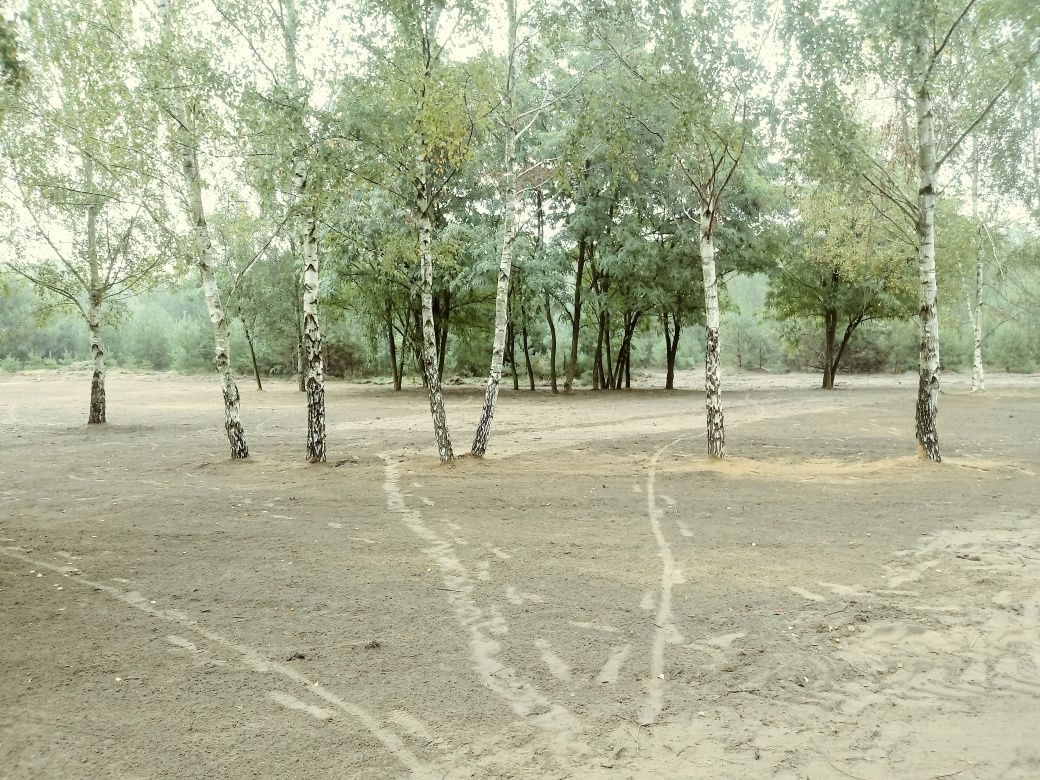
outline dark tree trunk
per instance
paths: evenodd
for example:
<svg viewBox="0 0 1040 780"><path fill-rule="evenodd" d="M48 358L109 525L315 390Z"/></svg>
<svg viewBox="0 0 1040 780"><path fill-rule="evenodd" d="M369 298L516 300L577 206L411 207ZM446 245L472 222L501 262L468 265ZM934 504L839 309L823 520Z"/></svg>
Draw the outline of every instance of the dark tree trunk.
<svg viewBox="0 0 1040 780"><path fill-rule="evenodd" d="M864 319L863 315L858 315L849 321L846 328L841 341L833 358L830 374L832 381L832 388L842 358L848 344L854 332Z"/></svg>
<svg viewBox="0 0 1040 780"><path fill-rule="evenodd" d="M605 388L603 376L603 353L604 331L604 318L601 313L598 319L597 340L597 344L594 356L592 378L593 390L599 390Z"/></svg>
<svg viewBox="0 0 1040 780"><path fill-rule="evenodd" d="M823 378L822 389L834 389L834 362L837 321L837 311L833 309L826 309L825 314L825 340L823 362Z"/></svg>
<svg viewBox="0 0 1040 780"><path fill-rule="evenodd" d="M529 387L532 392L536 387L535 378L531 360L529 344L529 336L526 321L526 316L523 307L521 308L522 326L521 335L527 374L529 381Z"/></svg>
<svg viewBox="0 0 1040 780"><path fill-rule="evenodd" d="M306 381L304 365L303 333L301 328L298 332L298 336L296 354L296 367L298 386L299 392L306 392Z"/></svg>
<svg viewBox="0 0 1040 780"><path fill-rule="evenodd" d="M438 379L443 381L446 358L449 327L451 295L446 291L441 298L435 298L435 323L437 334L438 362Z"/></svg>
<svg viewBox="0 0 1040 780"><path fill-rule="evenodd" d="M667 370L666 375L666 390L673 390L676 360L681 328L681 319L673 314L667 314L663 316L665 333Z"/></svg>
<svg viewBox="0 0 1040 780"><path fill-rule="evenodd" d="M556 366L557 352L557 340L555 324L551 312L550 297L547 291L545 294L545 312L549 330L550 342L550 363L549 367L551 391L555 394L558 392Z"/></svg>
<svg viewBox="0 0 1040 780"><path fill-rule="evenodd" d="M391 306L388 300L386 308L386 322L390 365L393 378L394 390L398 392L401 388L400 377L398 373L398 362L394 323Z"/></svg>
<svg viewBox="0 0 1040 780"><path fill-rule="evenodd" d="M250 352L255 379L257 386L259 392L263 390L258 362L252 337L250 332L243 320L243 327L244 333Z"/></svg>
<svg viewBox="0 0 1040 780"><path fill-rule="evenodd" d="M586 240L583 235L579 240L577 266L575 277L574 298L573 309L571 319L572 326L571 335L570 353L567 365L564 387L565 392L571 392L576 373L579 341L582 298L582 283L586 259Z"/></svg>
<svg viewBox="0 0 1040 780"><path fill-rule="evenodd" d="M516 338L515 327L511 318L507 326L508 358L512 375L513 389L515 391L519 390L519 376L516 365L516 355L515 344Z"/></svg>

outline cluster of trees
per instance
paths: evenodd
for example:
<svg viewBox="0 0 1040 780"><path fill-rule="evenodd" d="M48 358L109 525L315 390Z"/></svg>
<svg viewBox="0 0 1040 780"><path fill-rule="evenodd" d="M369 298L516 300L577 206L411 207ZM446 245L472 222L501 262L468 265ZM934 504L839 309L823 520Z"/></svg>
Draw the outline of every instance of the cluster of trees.
<svg viewBox="0 0 1040 780"><path fill-rule="evenodd" d="M307 457L325 460L324 379L338 353L327 342L362 346L377 341L399 389L407 366L416 365L426 386L440 458L455 457L440 388L449 352L459 366L488 372L485 403L470 451L485 453L505 363L535 386L534 351L545 363L551 388L571 391L584 368L594 389L627 388L649 338L661 343L670 387L685 334L703 335L708 453L723 457L722 350L762 366L766 326L751 312L726 313L726 281L764 273L769 277L768 307L790 332L819 331L823 385L830 388L858 333L875 321L916 319L920 345L917 439L926 456L938 461L939 316L970 323L976 385L982 388L982 354L995 304L1021 324L1027 358L1036 310L1040 10L1018 0L820 0L632 3L417 0L95 0L82 4L38 0L2 23L3 84L0 141L9 206L2 264L7 272L83 318L93 361L89 422L104 422L105 334L142 291L196 277L223 391L226 428L233 458L249 455L231 358L274 361L301 376L308 407Z"/></svg>

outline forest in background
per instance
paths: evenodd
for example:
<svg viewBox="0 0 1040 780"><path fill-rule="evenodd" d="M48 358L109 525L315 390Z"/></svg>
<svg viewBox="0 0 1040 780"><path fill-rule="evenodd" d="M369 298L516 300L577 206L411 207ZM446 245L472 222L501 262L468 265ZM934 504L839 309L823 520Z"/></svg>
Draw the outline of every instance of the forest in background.
<svg viewBox="0 0 1040 780"><path fill-rule="evenodd" d="M1010 371L1034 371L1040 352L1040 154L1040 10L1025 0L891 0L602 3L582 0L549 3L333 0L96 0L83 4L41 0L16 4L3 18L2 178L5 189L0 357L6 370L91 359L90 423L104 422L106 365L198 372L214 360L221 379L232 457L247 455L235 375L297 374L308 397L308 459L324 461L324 375L419 376L427 389L440 458L454 457L439 386L445 376L488 374L485 404L472 452L484 454L503 371L519 386L547 378L553 390L627 388L634 368L663 364L670 388L675 368L704 363L709 456L725 454L720 364L756 370L820 368L827 389L841 370L919 370L916 439L930 458L940 459L936 425L940 371L971 366L974 389L983 389L985 363Z"/></svg>
<svg viewBox="0 0 1040 780"><path fill-rule="evenodd" d="M213 371L212 333L204 304L196 286L163 287L138 295L105 333L109 364L126 369L201 374ZM727 284L727 303L722 316L724 366L751 371L821 371L823 329L809 318L780 321L766 304L767 277L734 277ZM28 284L10 279L0 304L0 371L52 369L72 365L89 368L90 352L89 335L75 316L46 307ZM324 344L330 376L393 382L386 337L378 325L351 311L328 308ZM261 379L296 376L297 337L291 308L278 318L265 306L251 323L252 351L241 319L234 322L231 331L231 350L239 376L251 376L254 372L250 355L254 350ZM906 372L917 368L917 332L910 318L866 323L851 341L841 369L850 372ZM1015 314L1017 306L1007 305L1009 313L987 336L987 361L995 371L1035 372L1040 360L1040 330L1035 319ZM449 336L445 372L450 377L474 378L484 374L490 325ZM944 363L946 370L963 371L971 369L971 330L965 314L954 306L943 329L946 336ZM648 320L646 328L636 334L633 365L641 369L664 369L667 357L661 324ZM531 365L537 386L544 386L549 380L549 329L543 320L528 322ZM697 369L703 361L702 329L695 325L680 347L676 363L679 370ZM577 379L590 386L594 331L583 333ZM523 351L519 351L515 376L519 388L530 388ZM421 369L414 359L406 361L405 384L421 382ZM492 309L485 299L483 322L491 323Z"/></svg>

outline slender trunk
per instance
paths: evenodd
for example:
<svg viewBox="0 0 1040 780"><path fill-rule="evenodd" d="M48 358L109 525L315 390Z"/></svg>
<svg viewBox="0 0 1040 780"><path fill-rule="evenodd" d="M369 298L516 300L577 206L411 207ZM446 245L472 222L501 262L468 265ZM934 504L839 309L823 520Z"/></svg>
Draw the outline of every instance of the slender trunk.
<svg viewBox="0 0 1040 780"><path fill-rule="evenodd" d="M522 343L525 361L526 369L529 381L529 390L534 391L536 387L535 378L531 359L529 343L529 335L526 323L526 316L522 307L521 311L522 323Z"/></svg>
<svg viewBox="0 0 1040 780"><path fill-rule="evenodd" d="M708 456L714 458L722 458L725 454L725 442L724 419L721 396L719 329L720 331L720 312L713 237L716 203L711 199L702 209L701 223L700 253L704 287L706 323L705 346L705 384Z"/></svg>
<svg viewBox="0 0 1040 780"><path fill-rule="evenodd" d="M326 458L325 367L320 326L318 300L319 278L319 251L317 229L317 207L311 203L304 207L304 216L300 243L303 255L303 266L301 352L304 365L301 374L306 394L307 416L306 459L312 463L324 462ZM297 155L294 166L294 183L301 202L308 197L309 175L307 162L301 155Z"/></svg>
<svg viewBox="0 0 1040 780"><path fill-rule="evenodd" d="M841 360L854 332L863 321L863 315L861 314L851 319L848 323L831 365L831 370L832 384L835 379Z"/></svg>
<svg viewBox="0 0 1040 780"><path fill-rule="evenodd" d="M106 374L105 353L100 331L102 316L102 284L98 254L97 220L100 214L100 203L92 202L87 210L87 252L89 268L89 304L87 312L87 323L90 334L91 352L93 360L90 400L88 411L88 424L100 424L106 422L106 407L105 378ZM87 188L93 191L93 159L84 155L83 163Z"/></svg>
<svg viewBox="0 0 1040 780"><path fill-rule="evenodd" d="M916 409L916 434L920 451L932 461L941 461L936 422L940 387L939 329L936 303L937 295L934 234L934 207L937 166L936 162L933 111L927 74L932 54L932 43L927 26L922 23L918 25L915 41L919 80L915 97L919 159L919 212L917 224L918 254L920 281L919 313L920 323L919 382Z"/></svg>
<svg viewBox="0 0 1040 780"><path fill-rule="evenodd" d="M631 389L631 347L635 331L641 312L636 312L631 315L626 315L625 320L625 331L621 349L619 353L618 381L616 386L619 390L623 366L625 389Z"/></svg>
<svg viewBox="0 0 1040 780"><path fill-rule="evenodd" d="M401 388L400 377L398 373L398 364L394 323L391 305L388 299L386 307L386 325L387 331L389 359L393 380L394 390L398 392Z"/></svg>
<svg viewBox="0 0 1040 780"><path fill-rule="evenodd" d="M602 312L598 318L597 343L593 361L592 384L593 390L599 390L604 387L602 366L603 362L603 352L604 330L605 324Z"/></svg>
<svg viewBox="0 0 1040 780"><path fill-rule="evenodd" d="M212 243L204 210L202 195L202 182L197 153L197 140L194 135L195 122L193 108L187 104L175 108L175 135L181 156L181 170L188 206L190 222L194 233L197 254L196 263L199 268L203 290L214 335L215 363L221 382L225 413L225 428L233 460L248 457L248 449L241 421L239 392L231 368L229 342L229 323L219 292L213 267ZM168 6L163 6L163 25L169 23Z"/></svg>
<svg viewBox="0 0 1040 780"><path fill-rule="evenodd" d="M411 315L414 321L412 325L415 334L410 343L414 354L413 357L416 365L420 370L421 382L424 389L428 389L426 374L425 370L422 316L421 301L420 306L412 310Z"/></svg>
<svg viewBox="0 0 1040 780"><path fill-rule="evenodd" d="M250 352L254 375L258 390L259 391L263 390L258 362L255 350L254 342L247 326L243 323L243 327L244 333Z"/></svg>
<svg viewBox="0 0 1040 780"><path fill-rule="evenodd" d="M105 378L106 374L105 353L100 331L101 319L101 305L92 300L89 307L87 320L90 334L90 343L93 365L89 410L88 415L88 424L98 424L106 422L106 407Z"/></svg>
<svg viewBox="0 0 1040 780"><path fill-rule="evenodd" d="M401 335L401 342L395 380L395 391L400 391L403 386L403 379L410 335L409 321L406 314L402 319L403 321Z"/></svg>
<svg viewBox="0 0 1040 780"><path fill-rule="evenodd" d="M443 383L446 361L451 308L451 296L449 291L443 291L440 295L435 297L434 304L435 318L435 328L438 350L438 377Z"/></svg>
<svg viewBox="0 0 1040 780"><path fill-rule="evenodd" d="M676 360L681 328L681 321L679 317L673 314L666 314L664 317L664 323L666 346L666 361L667 365L666 374L666 390L673 390ZM669 328L670 320L672 325L671 329Z"/></svg>
<svg viewBox="0 0 1040 780"><path fill-rule="evenodd" d="M836 339L837 319L838 315L836 309L825 309L825 342L823 360L823 380L822 389L834 389L834 375L833 370Z"/></svg>
<svg viewBox="0 0 1040 780"><path fill-rule="evenodd" d="M632 390L632 342L630 341L625 346L625 390Z"/></svg>
<svg viewBox="0 0 1040 780"><path fill-rule="evenodd" d="M508 356L512 377L513 391L519 391L519 376L516 364L516 355L515 342L516 336L515 327L511 319L507 328L508 336Z"/></svg>
<svg viewBox="0 0 1040 780"><path fill-rule="evenodd" d="M572 325L570 353L567 365L563 392L570 393L575 379L578 353L582 299L582 282L586 257L586 241L584 236L579 238L578 247L577 269L575 275L574 300L571 321Z"/></svg>
<svg viewBox="0 0 1040 780"><path fill-rule="evenodd" d="M974 305L970 292L967 297L968 311L973 337L973 352L971 392L984 391L984 372L982 350L982 322L984 259L984 245L983 226L980 222L977 232L974 290ZM972 179L971 206L973 220L978 220L978 193L977 189L978 171L978 159L975 155Z"/></svg>
<svg viewBox="0 0 1040 780"><path fill-rule="evenodd" d="M439 369L440 365L433 308L432 224L428 212L429 204L425 194L427 187L421 183L418 214L419 242L421 273L422 363L428 392L435 437L440 460L446 462L454 459L443 401ZM421 167L425 170L427 163L424 159Z"/></svg>
<svg viewBox="0 0 1040 780"><path fill-rule="evenodd" d="M984 391L984 372L982 348L983 277L983 266L981 242L980 236L980 245L975 267L975 303L973 307L970 295L968 301L968 308L973 337L973 363L971 392Z"/></svg>
<svg viewBox="0 0 1040 780"><path fill-rule="evenodd" d="M302 326L298 321L297 344L295 354L295 364L297 383L297 388L299 392L306 392L304 361L303 334Z"/></svg>
<svg viewBox="0 0 1040 780"><path fill-rule="evenodd" d="M547 291L544 297L544 305L549 334L550 358L549 370L551 391L554 395L558 393L556 365L557 355L557 340L555 324L551 310L550 297Z"/></svg>
<svg viewBox="0 0 1040 780"><path fill-rule="evenodd" d="M505 119L505 137L503 191L503 235L496 294L495 326L489 374L483 406L471 450L472 454L483 457L487 449L501 379L504 343L509 315L509 296L513 251L516 235L517 188L516 161L517 130L513 107L513 91L517 28L516 4L514 0L505 0L507 20L507 49L506 80L503 96L503 111ZM515 356L513 362L514 384L516 381Z"/></svg>

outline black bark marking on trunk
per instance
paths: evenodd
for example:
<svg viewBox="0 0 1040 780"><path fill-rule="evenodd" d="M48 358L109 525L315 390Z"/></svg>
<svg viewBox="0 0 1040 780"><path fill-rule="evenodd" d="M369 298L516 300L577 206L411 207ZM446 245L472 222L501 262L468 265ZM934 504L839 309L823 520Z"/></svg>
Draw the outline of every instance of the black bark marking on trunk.
<svg viewBox="0 0 1040 780"><path fill-rule="evenodd" d="M707 435L709 457L722 458L725 454L724 418L722 409L719 370L720 359L719 336L718 329L707 328L705 339Z"/></svg>
<svg viewBox="0 0 1040 780"><path fill-rule="evenodd" d="M106 394L105 389L104 376L102 372L95 370L92 375L90 399L88 418L88 424L101 424L106 422Z"/></svg>

